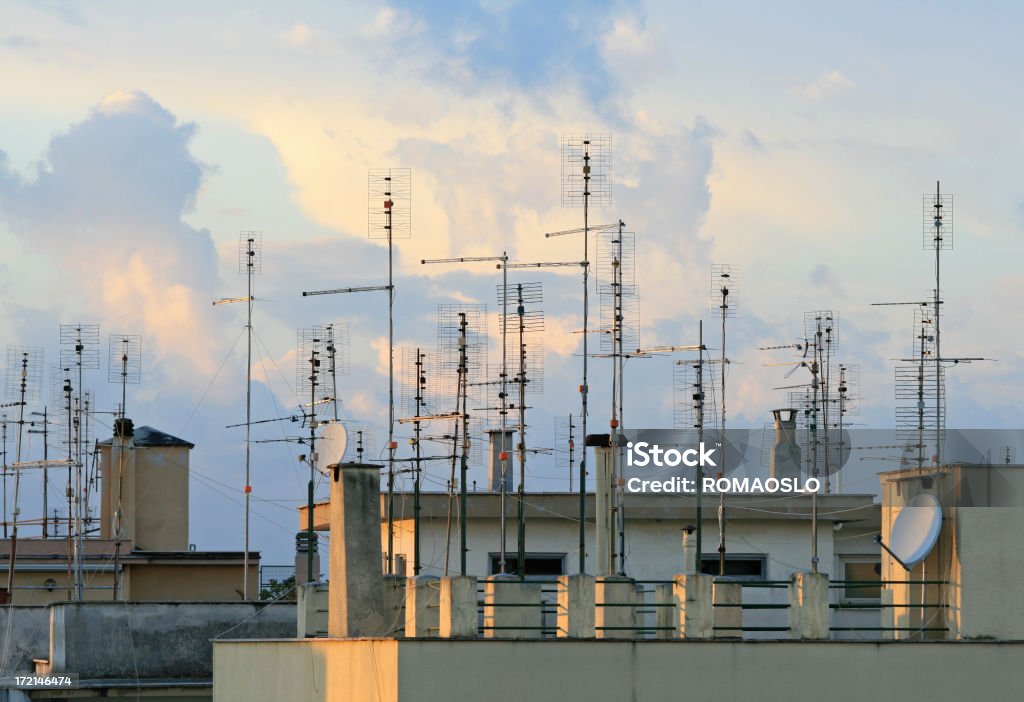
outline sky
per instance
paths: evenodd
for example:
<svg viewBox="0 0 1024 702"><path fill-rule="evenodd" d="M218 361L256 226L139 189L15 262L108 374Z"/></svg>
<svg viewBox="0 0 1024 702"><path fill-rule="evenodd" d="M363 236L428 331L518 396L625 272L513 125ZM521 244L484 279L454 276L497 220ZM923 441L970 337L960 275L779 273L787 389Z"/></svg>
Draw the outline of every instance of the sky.
<svg viewBox="0 0 1024 702"><path fill-rule="evenodd" d="M712 264L738 266L738 315L729 322L727 400L731 426L760 427L785 400L784 379L789 353L757 350L802 341L804 311L833 309L839 318L839 360L860 367L860 427L890 427L894 423L893 360L911 352L911 311L870 303L921 299L934 289L931 255L922 249L922 198L937 182L954 195L954 248L943 258L944 352L998 360L956 367L949 373L949 427L1015 429L1022 409L1022 326L1018 322L1024 198L1017 176L1024 149L1020 93L1011 87L1023 50L1014 32L1022 9L1011 3L863 3L855 7L809 3L604 2L150 3L11 0L0 6L0 335L4 347L44 347L46 356L37 409L50 397L50 368L58 362L59 324L99 323L103 367L87 380L104 411L113 411L119 390L106 377L107 334L143 336L143 377L127 394L130 417L197 443L192 459L192 540L201 548L241 549L243 433L224 426L244 421L245 374L244 305L212 306L213 299L245 295L246 280L238 271L239 231L262 232L262 273L255 280L254 418L296 414L296 329L338 321L349 325L351 374L338 380L343 416L384 436L387 413L387 306L381 293L302 298L302 290L379 285L386 281L386 248L367 237L368 168L412 169L412 237L395 243L395 346L436 350L438 304L487 303L491 366L500 356L494 266L423 266L420 259L507 253L513 262L579 260L581 238L545 239L542 233L582 226L582 212L561 206L559 142L566 133L597 132L613 136L613 203L592 213L592 223L621 220L635 233L641 345L695 344L698 320L716 328L708 300ZM578 412L581 293L578 271L551 269L518 277L544 283L544 392L530 399L531 445L551 447L554 417ZM269 563L288 563L308 473L301 445L273 441L253 448L254 542ZM669 427L673 420L672 356L628 362L625 426ZM608 360L591 362L591 426L606 427L611 410ZM565 489L569 479L550 456L537 455L528 473L532 489ZM253 438L282 440L302 430L289 422L260 425ZM428 477L435 490L445 486L446 470L437 465ZM99 414L96 435L109 436L110 415ZM39 509L28 477L26 516ZM485 483L483 466L475 466L470 479ZM33 436L26 453L42 453Z"/></svg>

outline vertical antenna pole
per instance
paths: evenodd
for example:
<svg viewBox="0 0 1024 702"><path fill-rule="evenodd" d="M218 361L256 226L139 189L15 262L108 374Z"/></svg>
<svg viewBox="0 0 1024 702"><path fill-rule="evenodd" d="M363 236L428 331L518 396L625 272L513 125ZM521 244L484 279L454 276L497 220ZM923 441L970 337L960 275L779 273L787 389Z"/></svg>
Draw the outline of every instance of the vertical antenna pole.
<svg viewBox="0 0 1024 702"><path fill-rule="evenodd" d="M317 355L316 345L319 339L313 339L310 360L310 389L309 454L310 476L308 484L307 554L307 582L314 582L313 556L314 530L313 522L315 475L317 458L315 446L317 422L316 417L316 392L319 361Z"/></svg>
<svg viewBox="0 0 1024 702"><path fill-rule="evenodd" d="M721 415L720 431L722 452L721 457L722 466L721 473L724 477L726 469L726 377L726 320L729 307L728 302L729 288L725 281L720 281L722 302L720 307L721 319L721 357L720 361ZM726 547L725 542L725 501L724 492L720 492L718 509L719 537L718 551L719 555L719 576L725 576ZM728 278L728 272L722 274L722 278Z"/></svg>
<svg viewBox="0 0 1024 702"><path fill-rule="evenodd" d="M248 585L249 581L250 526L251 512L251 479L250 464L251 442L251 391L253 294L252 287L255 260L254 238L250 235L247 241L247 322L246 326L247 336L246 404L246 424L245 447L244 526L243 564L243 601L248 601L249 597ZM311 543L306 547L312 549Z"/></svg>
<svg viewBox="0 0 1024 702"><path fill-rule="evenodd" d="M819 318L816 328L814 359L811 365L813 394L810 430L811 430L812 460L812 477L817 479L819 473L817 459L818 446L817 429L818 421L819 381L820 369L819 360L822 354L822 339L823 335ZM811 536L812 548L811 569L813 573L818 573L818 522L817 499L818 489L812 492L811 527Z"/></svg>
<svg viewBox="0 0 1024 702"><path fill-rule="evenodd" d="M114 534L115 542L113 582L113 600L117 601L119 590L119 556L122 527L122 502L126 440L125 432L127 368L128 361L127 348L128 340L123 338L122 343L121 368L121 403L119 415L120 422L112 440L112 448L115 441L120 441L120 447L118 453L118 475L117 508L115 514Z"/></svg>
<svg viewBox="0 0 1024 702"><path fill-rule="evenodd" d="M466 315L463 311L460 315L460 337L459 394L461 401L461 416L458 421L462 421L462 445L460 477L460 570L462 576L467 575L467 500L468 452L470 448L470 440L468 432L468 349L467 328L468 324Z"/></svg>
<svg viewBox="0 0 1024 702"><path fill-rule="evenodd" d="M8 604L14 601L13 587L16 564L19 507L18 506L20 482L20 469L23 431L24 423L24 412L26 401L26 389L28 370L28 353L23 353L21 363L18 428L16 438L16 450L14 493L14 501L12 515L12 532L8 570L8 580L7 584ZM13 616L10 612L8 616Z"/></svg>
<svg viewBox="0 0 1024 702"><path fill-rule="evenodd" d="M73 560L72 504L72 497L73 445L71 440L72 422L72 387L70 377L70 368L64 368L65 375L64 382L65 410L67 415L68 437L67 447L68 451L67 460L68 469L66 490L67 508L67 544L68 548L67 571L67 599L71 601L75 592L72 566Z"/></svg>
<svg viewBox="0 0 1024 702"><path fill-rule="evenodd" d="M388 449L387 540L387 555L386 574L393 575L394 547L394 455L396 445L394 439L394 331L393 317L394 297L393 272L393 242L390 176L386 204L386 226L388 251L388 326L389 360L389 406Z"/></svg>
<svg viewBox="0 0 1024 702"><path fill-rule="evenodd" d="M507 313L508 291L508 261L507 252L503 252L502 269L503 280L502 287L502 349L500 426L501 434L501 449L499 454L500 466L500 537L499 574L506 574L507 505L507 477L509 453L507 443L507 421L508 407L507 380L508 376L507 355Z"/></svg>
<svg viewBox="0 0 1024 702"><path fill-rule="evenodd" d="M84 600L84 586L82 568L83 547L82 536L82 485L81 474L83 466L82 456L83 450L82 446L83 442L82 429L84 416L83 407L84 398L83 381L83 357L84 345L80 333L76 346L76 350L78 374L78 398L76 431L75 496L76 515L75 520L75 561L76 601Z"/></svg>
<svg viewBox="0 0 1024 702"><path fill-rule="evenodd" d="M588 315L589 299L588 295L589 283L589 229L590 165L589 140L584 140L584 161L583 170L584 188L583 197L584 233L583 286L583 339L582 384L580 388L582 409L581 414L581 429L584 442L580 465L579 529L580 533L579 572L584 574L586 561L585 540L586 456L588 401Z"/></svg>
<svg viewBox="0 0 1024 702"><path fill-rule="evenodd" d="M7 496L7 474L8 470L7 451L7 428L8 424L6 420L6 416L5 415L2 425L3 465L3 519L3 527L4 539L8 538L7 519L7 507L8 503Z"/></svg>
<svg viewBox="0 0 1024 702"><path fill-rule="evenodd" d="M48 408L44 406L43 411L43 427L42 431L44 443L43 444L43 458L44 462L43 473L42 518L42 539L48 539Z"/></svg>
<svg viewBox="0 0 1024 702"><path fill-rule="evenodd" d="M520 468L517 511L518 527L517 549L518 549L517 569L520 580L525 579L526 561L525 538L526 527L525 518L526 433L525 413L526 381L526 348L524 339L525 325L525 310L522 284L517 286L517 313L519 321L518 338L519 357L518 388L519 441L518 446L518 453Z"/></svg>
<svg viewBox="0 0 1024 702"><path fill-rule="evenodd" d="M941 229L943 221L940 182L936 181L936 190L934 224L935 230L934 240L935 258L935 288L934 292L935 340L936 428L936 447L935 460L936 468L940 468L942 457L943 421L942 362L940 339L940 256L942 245L942 233Z"/></svg>
<svg viewBox="0 0 1024 702"><path fill-rule="evenodd" d="M704 441L704 403L703 380L704 351L703 336L703 323L700 319L699 326L697 376L696 401L698 440L698 444ZM695 512L696 530L695 537L696 562L697 573L702 572L702 504L703 482L703 469L699 460L695 472L696 482L696 499Z"/></svg>
<svg viewBox="0 0 1024 702"><path fill-rule="evenodd" d="M422 463L421 446L421 422L417 419L414 423L415 441L415 454L414 509L414 575L419 576L421 568L420 533L421 526L420 517L421 508L420 499ZM417 348L415 365L416 369L416 417L423 416L423 396L425 385L425 380L423 358L420 348Z"/></svg>

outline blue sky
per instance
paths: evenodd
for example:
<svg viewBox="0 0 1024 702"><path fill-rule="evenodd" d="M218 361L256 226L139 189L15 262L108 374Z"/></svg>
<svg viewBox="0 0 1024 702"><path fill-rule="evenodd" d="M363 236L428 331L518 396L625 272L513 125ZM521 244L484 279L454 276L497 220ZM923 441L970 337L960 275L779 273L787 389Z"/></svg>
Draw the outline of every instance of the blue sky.
<svg viewBox="0 0 1024 702"><path fill-rule="evenodd" d="M351 327L353 373L342 390L347 415L378 426L386 415L383 300L374 297L301 299L301 289L380 284L385 268L383 249L366 238L366 171L383 165L413 168L413 238L397 245L398 344L433 346L436 305L462 301L493 302L496 274L488 266L457 271L419 266L420 258L509 253L517 260L565 260L579 255L579 242L545 240L541 233L580 225L580 211L560 208L558 143L562 133L591 130L615 135L615 205L594 214L602 221L622 218L637 235L643 344L692 343L698 318L708 319L708 276L712 262L741 265L740 314L731 327L730 414L737 425L760 426L785 398L773 390L783 375L756 347L798 339L805 310L837 309L842 322L842 360L861 366L864 426L889 426L893 422L892 360L910 351L910 318L903 310L870 308L870 302L919 298L932 288L929 256L921 250L921 197L939 179L956 198L955 249L945 257L946 350L1000 359L955 370L950 377L949 425L1015 427L1022 408L1021 324L1017 324L1024 200L1017 177L1024 150L1020 93L1012 88L1023 52L1014 32L1022 12L1014 4L882 3L841 6L812 3L494 2L459 3L138 3L11 2L0 8L0 243L0 338L8 345L44 346L53 361L59 322L97 321L106 333L142 333L146 340L146 374L129 402L136 420L196 440L193 539L207 547L238 548L241 436L220 428L242 417L241 309L212 308L210 300L244 292L235 264L239 230L264 232L264 275L259 278L257 415L294 411L295 328L342 319ZM548 317L546 390L531 418L537 443L550 444L552 417L577 409L579 294L575 276L544 273ZM285 561L305 478L291 445L266 444L257 453L258 543ZM631 361L627 415L634 425L665 426L672 421L671 360ZM608 372L595 360L592 423L604 427ZM538 485L560 487L567 481L540 457L531 475ZM93 384L110 405L114 395L99 374Z"/></svg>

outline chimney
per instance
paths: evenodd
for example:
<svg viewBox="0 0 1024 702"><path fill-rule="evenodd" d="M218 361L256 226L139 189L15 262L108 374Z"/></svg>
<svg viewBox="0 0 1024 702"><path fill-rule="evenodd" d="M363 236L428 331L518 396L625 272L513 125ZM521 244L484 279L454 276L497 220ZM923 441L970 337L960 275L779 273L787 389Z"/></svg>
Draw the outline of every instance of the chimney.
<svg viewBox="0 0 1024 702"><path fill-rule="evenodd" d="M502 480L502 454L504 454L505 471L504 478L506 492L511 492L513 488L513 466L511 458L513 449L513 440L514 430L507 427L504 431L500 429L488 430L489 444L489 476L488 489L493 492L500 492Z"/></svg>
<svg viewBox="0 0 1024 702"><path fill-rule="evenodd" d="M616 493L615 478L615 461L617 450L612 447L609 434L594 434L586 437L586 447L594 447L595 479L595 549L596 555L595 570L598 575L610 575L615 573L615 527L614 514Z"/></svg>
<svg viewBox="0 0 1024 702"><path fill-rule="evenodd" d="M770 477L777 479L789 478L794 479L799 479L801 474L801 461L800 450L796 440L796 422L797 410L789 408L773 410L775 435L770 462Z"/></svg>
<svg viewBox="0 0 1024 702"><path fill-rule="evenodd" d="M380 466L354 463L330 465L331 489L330 511L329 614L328 633L330 638L381 636L387 631L389 622L385 618L381 548L380 497Z"/></svg>

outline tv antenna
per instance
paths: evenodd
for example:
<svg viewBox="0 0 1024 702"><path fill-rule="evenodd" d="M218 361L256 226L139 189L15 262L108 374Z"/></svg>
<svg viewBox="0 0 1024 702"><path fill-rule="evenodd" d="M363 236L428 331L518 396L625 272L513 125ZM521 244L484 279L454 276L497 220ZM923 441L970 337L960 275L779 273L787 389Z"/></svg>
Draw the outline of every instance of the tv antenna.
<svg viewBox="0 0 1024 702"><path fill-rule="evenodd" d="M561 201L563 207L583 207L583 240L584 244L583 267L583 344L581 396L581 433L586 438L587 407L589 390L587 381L589 317L589 241L591 228L589 221L590 206L610 206L612 202L612 134L586 132L563 135L561 139ZM586 450L581 451L580 476L580 501L581 507L580 526L579 573L585 573L585 520ZM547 237L560 234L551 232Z"/></svg>
<svg viewBox="0 0 1024 702"><path fill-rule="evenodd" d="M722 463L720 472L724 475L728 468L726 461L727 457L726 444L726 372L729 361L726 354L727 320L736 316L738 309L738 283L739 267L732 264L713 264L712 269L710 302L711 310L720 316L721 334L719 424L722 451L721 458ZM725 492L720 490L718 512L719 534L719 575L724 577L726 552L725 537Z"/></svg>
<svg viewBox="0 0 1024 702"><path fill-rule="evenodd" d="M707 350L703 338L703 320L698 321L698 345L692 349L697 351L697 359L677 360L673 366L674 424L676 430L696 430L698 445L704 441L705 431L712 422L708 422L708 412L714 413L714 376L710 371L710 359L705 360ZM703 507L702 503L703 483L703 468L698 461L695 471L695 548L700 562L702 551L702 541ZM708 408L708 396L710 390L713 404ZM701 570L699 561L697 567Z"/></svg>
<svg viewBox="0 0 1024 702"><path fill-rule="evenodd" d="M508 298L499 293L499 300L501 311L499 319L501 328L502 350L501 363L498 382L498 406L500 438L499 460L500 464L500 481L498 486L501 513L500 530L501 553L499 557L499 572L504 574L505 560L505 521L507 498L507 482L506 477L509 473L509 459L511 446L507 445L509 434L507 427L508 417L508 384L509 380L508 367ZM507 252L503 252L500 256L464 257L421 260L421 264L458 264L488 262L497 262L502 272L502 282L498 291L508 288L508 259Z"/></svg>
<svg viewBox="0 0 1024 702"><path fill-rule="evenodd" d="M514 304L516 312L513 322L517 332L517 351L518 369L513 381L518 391L517 406L513 403L512 408L518 410L518 425L519 439L516 446L520 470L517 498L518 545L517 569L520 579L525 578L526 538L525 507L525 490L527 446L526 399L528 393L542 392L543 372L543 351L542 340L544 329L544 313L539 307L543 301L542 285L537 281L498 287L498 298L503 310L507 310L510 303ZM503 313L500 323L502 328L508 328L507 313ZM502 564L505 560L505 550L503 546L500 558ZM540 353L530 352L539 345ZM534 381L540 379L540 386ZM501 532L504 538L504 524Z"/></svg>
<svg viewBox="0 0 1024 702"><path fill-rule="evenodd" d="M450 532L455 489L459 489L460 523L460 564L462 575L467 573L467 477L470 452L475 450L473 438L479 428L479 424L470 422L469 401L478 402L479 396L470 397L470 388L478 388L485 385L488 353L487 308L485 304L440 304L437 312L438 372L437 395L443 403L454 395L455 405L453 416L455 422L452 435L451 474L449 481L449 505L448 528ZM460 462L459 473L462 479L456 480L456 462ZM446 545L445 569L447 573L449 545ZM455 384L451 385L454 376Z"/></svg>
<svg viewBox="0 0 1024 702"><path fill-rule="evenodd" d="M307 582L314 582L316 575L313 571L313 545L315 537L313 515L315 507L314 494L316 473L318 469L318 456L316 448L316 430L320 424L317 420L318 389L320 385L321 365L326 346L325 331L324 327L315 327L297 330L296 379L296 394L301 398L304 394L310 398L309 410L305 418L309 431L309 453L307 459L310 470L307 493Z"/></svg>
<svg viewBox="0 0 1024 702"><path fill-rule="evenodd" d="M498 268L503 270L512 269L529 269L579 267L583 270L584 292L584 342L583 346L584 356L583 383L579 386L582 400L581 425L581 433L585 438L587 399L588 395L586 379L587 359L587 299L589 262L582 261L498 263ZM579 561L581 573L585 572L585 533L586 489L585 447L581 453L580 472L579 520L580 552ZM585 229L562 232L548 233L547 237L588 231Z"/></svg>
<svg viewBox="0 0 1024 702"><path fill-rule="evenodd" d="M120 383L121 399L112 445L118 443L117 500L113 528L115 542L114 567L113 599L118 600L120 566L119 559L120 545L123 534L123 524L122 501L124 482L124 467L127 437L126 412L126 402L127 384L140 384L142 371L141 356L142 340L140 335L110 335L108 342L108 382Z"/></svg>
<svg viewBox="0 0 1024 702"><path fill-rule="evenodd" d="M339 422L339 396L337 384L338 375L347 376L350 372L350 337L347 322L340 321L325 325L323 330L328 366L328 372L327 379L331 385L323 397L330 398L333 409L333 418L335 422Z"/></svg>
<svg viewBox="0 0 1024 702"><path fill-rule="evenodd" d="M568 471L570 484L569 486L570 492L574 491L572 472L574 465L576 445L579 440L579 416L570 414L565 416L555 416L554 421L554 450L556 469Z"/></svg>
<svg viewBox="0 0 1024 702"><path fill-rule="evenodd" d="M19 505L23 437L25 422L25 408L28 403L38 401L42 369L43 349L28 347L8 347L6 371L6 395L8 399L16 398L13 404L17 405L18 415L15 448L13 506L11 513L11 540L9 560L7 590L9 602L13 601L13 587L17 553ZM7 473L5 465L4 478L4 498L5 504L4 525L5 539L7 536L7 497L6 493ZM4 403L8 406L13 403Z"/></svg>
<svg viewBox="0 0 1024 702"><path fill-rule="evenodd" d="M412 415L414 436L411 441L414 452L414 497L413 504L414 526L413 540L414 550L413 566L414 576L419 576L421 569L421 485L423 468L422 439L423 418L433 403L428 401L428 380L427 357L421 348L411 349L404 349L402 367L402 399L403 413Z"/></svg>
<svg viewBox="0 0 1024 702"><path fill-rule="evenodd" d="M411 237L411 171L407 168L385 168L381 169L370 169L368 173L368 239L387 241L388 265L388 281L386 285L342 288L302 292L303 296L355 293L362 292L385 291L388 295L389 396L388 440L387 547L385 572L389 575L394 574L394 455L397 445L394 439L395 417L394 384L394 312L395 289L393 279L393 243L395 239L407 239Z"/></svg>
<svg viewBox="0 0 1024 702"><path fill-rule="evenodd" d="M242 302L246 303L247 313L246 329L247 337L246 392L246 428L244 460L245 464L243 562L243 600L248 600L250 523L251 480L250 460L251 456L252 359L253 313L253 277L262 272L262 233L257 231L241 231L239 235L238 260L238 271L247 276L247 293L245 297L226 298L214 301L212 305L230 304Z"/></svg>
<svg viewBox="0 0 1024 702"><path fill-rule="evenodd" d="M60 360L63 367L72 369L77 376L77 393L72 416L69 421L74 449L74 486L72 499L74 508L74 600L81 601L84 596L84 578L82 568L85 524L87 520L83 475L85 464L85 448L88 429L88 412L86 408L87 393L83 390L84 370L99 370L99 326L95 324L61 324L60 329Z"/></svg>

